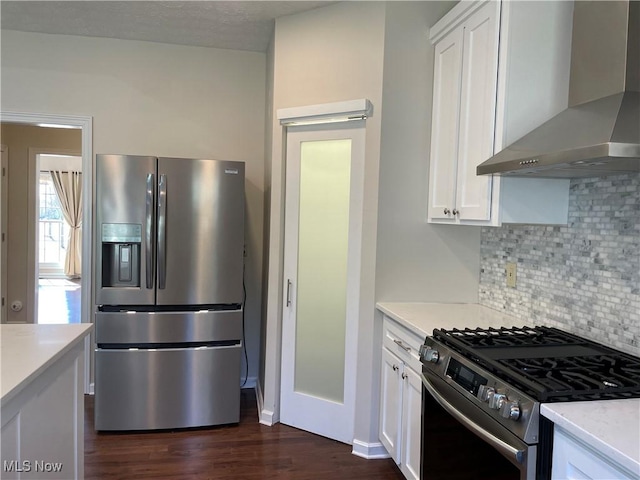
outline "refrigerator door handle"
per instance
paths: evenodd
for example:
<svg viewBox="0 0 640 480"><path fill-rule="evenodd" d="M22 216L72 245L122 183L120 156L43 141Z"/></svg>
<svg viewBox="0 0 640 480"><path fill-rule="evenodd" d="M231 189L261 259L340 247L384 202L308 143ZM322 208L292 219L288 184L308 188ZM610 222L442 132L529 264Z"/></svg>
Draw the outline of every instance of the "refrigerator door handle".
<svg viewBox="0 0 640 480"><path fill-rule="evenodd" d="M166 219L167 197L167 182L166 175L162 174L160 177L158 189L158 249L157 253L158 265L158 289L165 289L166 285Z"/></svg>
<svg viewBox="0 0 640 480"><path fill-rule="evenodd" d="M155 237L153 216L154 204L154 192L155 188L154 181L154 174L147 174L146 183L146 214L145 237L146 274L146 288L149 289L155 288L153 284L154 280L155 267L153 259L154 239Z"/></svg>

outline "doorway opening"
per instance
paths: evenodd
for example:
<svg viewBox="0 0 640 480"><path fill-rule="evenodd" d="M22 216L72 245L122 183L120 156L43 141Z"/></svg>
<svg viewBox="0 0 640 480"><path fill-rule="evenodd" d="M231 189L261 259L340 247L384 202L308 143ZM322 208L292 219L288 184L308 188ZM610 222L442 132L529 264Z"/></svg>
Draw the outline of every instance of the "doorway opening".
<svg viewBox="0 0 640 480"><path fill-rule="evenodd" d="M36 240L38 281L38 293L37 324L58 324L81 323L81 270L82 254L79 241L82 229L82 157L56 154L37 154L35 159L36 169L37 204L35 217L37 236Z"/></svg>
<svg viewBox="0 0 640 480"><path fill-rule="evenodd" d="M92 201L92 117L86 116L8 112L0 112L2 123L53 128L69 128L81 130L81 143L80 150L82 161L82 224L86 226L80 241L82 256L85 260L81 265L80 284L80 323L91 323L91 277L92 213L91 209ZM28 205L18 213L18 223L26 223L27 235L17 236L23 243L22 248L27 248L27 268L22 267L17 269L17 274L24 277L24 283L12 282L18 284L17 291L12 293L11 288L7 289L7 297L5 303L12 307L14 301L19 303L19 310L24 310L21 318L13 323L35 323L37 318L38 304L38 273L36 244L37 232L35 222L26 221L26 217L33 215L36 210L36 180L27 182ZM85 364L90 366L90 338L85 338ZM85 393L90 393L90 367L85 372ZM11 176L11 145L6 145L6 137L3 136L3 143L8 147L9 157L9 176ZM2 318L2 322L12 323L11 316L13 308L9 308L8 314ZM29 159L40 153L50 153L29 148ZM1 261L2 266L11 267L6 260L13 255L9 252ZM37 172L29 165L29 179L38 177ZM78 151L61 153L78 155ZM24 195L24 192L16 191L16 195ZM11 228L7 233L11 237ZM24 166L17 169L24 171ZM11 187L8 193L11 197Z"/></svg>

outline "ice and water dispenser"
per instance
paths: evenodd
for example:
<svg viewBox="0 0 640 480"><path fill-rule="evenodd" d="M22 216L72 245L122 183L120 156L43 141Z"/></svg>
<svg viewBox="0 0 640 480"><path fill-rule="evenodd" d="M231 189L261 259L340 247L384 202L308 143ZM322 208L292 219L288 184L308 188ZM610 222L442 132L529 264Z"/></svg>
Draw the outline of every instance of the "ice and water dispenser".
<svg viewBox="0 0 640 480"><path fill-rule="evenodd" d="M140 287L140 256L142 241L142 226L138 224L125 224L103 223L101 235L102 245L102 287Z"/></svg>

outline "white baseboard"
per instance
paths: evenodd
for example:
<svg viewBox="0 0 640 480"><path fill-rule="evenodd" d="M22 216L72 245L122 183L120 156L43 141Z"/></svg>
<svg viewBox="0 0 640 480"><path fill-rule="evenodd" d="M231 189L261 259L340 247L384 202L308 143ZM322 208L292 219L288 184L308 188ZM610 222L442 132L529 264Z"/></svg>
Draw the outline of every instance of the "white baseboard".
<svg viewBox="0 0 640 480"><path fill-rule="evenodd" d="M274 414L272 411L264 409L264 399L259 382L255 382L255 388L257 404L259 423L265 425L269 426L273 426L274 422Z"/></svg>
<svg viewBox="0 0 640 480"><path fill-rule="evenodd" d="M93 382L89 384L89 391L84 393L87 393L85 394L94 395L95 393L95 385Z"/></svg>
<svg viewBox="0 0 640 480"><path fill-rule="evenodd" d="M355 439L354 438L352 446L352 454L367 459L379 459L390 458L389 454L385 448L380 442L372 443L368 443Z"/></svg>

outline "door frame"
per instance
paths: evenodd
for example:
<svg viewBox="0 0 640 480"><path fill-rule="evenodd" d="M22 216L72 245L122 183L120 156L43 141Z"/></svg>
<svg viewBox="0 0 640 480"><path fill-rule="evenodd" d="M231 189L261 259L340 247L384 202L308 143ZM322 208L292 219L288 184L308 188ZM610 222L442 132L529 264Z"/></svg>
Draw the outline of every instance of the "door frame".
<svg viewBox="0 0 640 480"><path fill-rule="evenodd" d="M0 111L0 122L25 124L35 126L39 124L62 125L81 129L81 149L83 176L83 213L82 252L81 305L81 323L91 323L91 310L93 294L91 289L92 267L92 244L93 238L92 215L93 182L92 117L88 116L38 113L10 112ZM34 313L37 283L35 276L37 272L37 266L34 262L29 267L31 274L28 281L27 304L27 314ZM88 335L85 339L85 394L90 392L90 339ZM29 249L32 263L35 258L35 252L30 245ZM35 236L31 241L35 241Z"/></svg>
<svg viewBox="0 0 640 480"><path fill-rule="evenodd" d="M347 134L351 138L357 138L357 155L352 155L350 187L347 268L347 297L345 327L345 345L344 408L350 409L350 419L346 426L350 431L350 439L331 437L349 444L353 443L355 413L358 328L360 305L360 298L362 243L364 192L366 124L364 119L340 123L315 123L307 125L291 126L287 129L284 148L285 152L289 150L290 134L318 134L336 132L349 129L354 133ZM291 258L287 251L287 239L293 235L297 236L299 223L295 219L288 221L286 212L284 222L285 231L284 236L283 277L282 338L280 398L280 422L287 423L287 413L283 411L285 394L294 395L294 377L295 373L294 362L285 351L285 345L295 345L295 323L289 331L285 329L286 323L295 322L295 312L291 312L287 307L287 280L296 279L293 283L292 296L295 297L297 289L297 259ZM299 183L291 188L290 178L290 160L287 159L285 169L286 184L285 191L285 213L291 201L287 196L292 193L299 201ZM321 141L321 138L309 138L310 141ZM299 174L299 163L293 173ZM297 303L293 301L294 309Z"/></svg>
<svg viewBox="0 0 640 480"><path fill-rule="evenodd" d="M5 323L8 313L8 299L6 294L7 288L7 246L6 229L8 217L8 147L2 143L1 148L1 164L0 193L1 197L0 202L0 233L3 237L1 241L0 252L0 295L2 298L2 303L0 306L0 323Z"/></svg>

